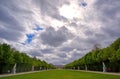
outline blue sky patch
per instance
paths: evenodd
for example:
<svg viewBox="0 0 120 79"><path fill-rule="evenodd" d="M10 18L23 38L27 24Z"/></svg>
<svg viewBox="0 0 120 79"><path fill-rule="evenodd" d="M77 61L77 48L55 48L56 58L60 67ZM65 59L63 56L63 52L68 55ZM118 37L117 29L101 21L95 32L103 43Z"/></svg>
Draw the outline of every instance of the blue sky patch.
<svg viewBox="0 0 120 79"><path fill-rule="evenodd" d="M87 3L86 2L82 2L81 1L80 6L86 7L87 5Z"/></svg>
<svg viewBox="0 0 120 79"><path fill-rule="evenodd" d="M27 40L26 41L27 43L31 43L31 41L32 41L34 36L36 35L34 34L26 34Z"/></svg>
<svg viewBox="0 0 120 79"><path fill-rule="evenodd" d="M37 25L36 26L35 28L32 28L37 31L43 30L43 28Z"/></svg>

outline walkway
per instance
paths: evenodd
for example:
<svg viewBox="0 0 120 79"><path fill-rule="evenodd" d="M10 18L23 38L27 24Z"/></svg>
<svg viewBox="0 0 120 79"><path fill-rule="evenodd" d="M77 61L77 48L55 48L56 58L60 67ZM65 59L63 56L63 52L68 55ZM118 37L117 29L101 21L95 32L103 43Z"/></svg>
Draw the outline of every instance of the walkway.
<svg viewBox="0 0 120 79"><path fill-rule="evenodd" d="M36 71L24 72L13 74L6 74L0 75L0 77L4 77L17 75L27 74L32 73L45 71L47 70L43 70L41 71Z"/></svg>
<svg viewBox="0 0 120 79"><path fill-rule="evenodd" d="M32 73L45 71L47 70L43 70L41 71L37 71L25 72L13 74L8 74L0 75L0 77L4 77L17 75L27 74ZM104 72L92 71L79 70L75 70L75 71L88 72L95 73L106 74L115 75L119 75L120 77L120 73L116 73L108 72Z"/></svg>
<svg viewBox="0 0 120 79"><path fill-rule="evenodd" d="M79 70L77 71L87 72L96 73L105 74L116 75L120 75L120 73L109 72L105 72L95 71L87 71L83 70Z"/></svg>

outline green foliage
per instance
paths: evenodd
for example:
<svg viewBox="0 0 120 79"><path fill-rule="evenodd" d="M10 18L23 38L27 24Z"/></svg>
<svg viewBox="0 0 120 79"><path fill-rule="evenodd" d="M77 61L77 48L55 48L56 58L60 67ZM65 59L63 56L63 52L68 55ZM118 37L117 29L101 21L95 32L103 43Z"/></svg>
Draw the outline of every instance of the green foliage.
<svg viewBox="0 0 120 79"><path fill-rule="evenodd" d="M13 64L14 63L14 59L13 56L14 58L12 50L10 47L10 45L4 44L2 46L3 55L2 56L3 58L2 62L6 64Z"/></svg>
<svg viewBox="0 0 120 79"><path fill-rule="evenodd" d="M20 72L27 71L31 71L32 70L32 66L36 67L35 68L35 70L40 70L40 67L42 67L42 69L45 68L56 68L52 65L47 63L48 62L42 61L39 59L38 59L35 57L32 58L30 57L26 54L18 51L10 47L10 45L6 44L0 44L0 74L3 73L5 73L9 70L11 70L12 73L12 69L15 63L16 65L17 63L17 71Z"/></svg>
<svg viewBox="0 0 120 79"><path fill-rule="evenodd" d="M79 66L82 67L85 65L87 65L89 70L102 70L102 62L104 62L106 64L107 68L111 68L112 70L110 71L114 70L112 71L120 71L120 39L119 37L116 41L109 46L105 48L101 49L92 50L92 51L88 53L83 57L70 63L65 66L65 68L71 68Z"/></svg>
<svg viewBox="0 0 120 79"><path fill-rule="evenodd" d="M116 55L115 55L118 61L120 61L120 48L119 48L116 53Z"/></svg>

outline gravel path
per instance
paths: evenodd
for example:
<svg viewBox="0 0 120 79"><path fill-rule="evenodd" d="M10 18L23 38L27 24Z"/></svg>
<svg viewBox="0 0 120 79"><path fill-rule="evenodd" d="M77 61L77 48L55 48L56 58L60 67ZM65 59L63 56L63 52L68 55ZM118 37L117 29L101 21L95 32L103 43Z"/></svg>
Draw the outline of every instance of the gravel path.
<svg viewBox="0 0 120 79"><path fill-rule="evenodd" d="M79 70L77 71L87 72L96 73L105 74L116 75L120 75L120 73L109 72L105 72L93 71L87 71L83 70Z"/></svg>
<svg viewBox="0 0 120 79"><path fill-rule="evenodd" d="M46 71L47 70L43 70L41 71L37 71L25 72L13 74L8 74L0 75L0 77L4 77L17 75L27 74L31 73L40 72ZM77 71L88 72L95 73L106 74L115 75L119 75L120 77L120 73L116 73L108 72L104 72L92 71L79 70L75 70Z"/></svg>
<svg viewBox="0 0 120 79"><path fill-rule="evenodd" d="M25 72L13 74L6 74L0 75L0 77L4 77L17 75L27 74L31 73L40 72L46 71L47 70L44 70L40 71L35 71Z"/></svg>

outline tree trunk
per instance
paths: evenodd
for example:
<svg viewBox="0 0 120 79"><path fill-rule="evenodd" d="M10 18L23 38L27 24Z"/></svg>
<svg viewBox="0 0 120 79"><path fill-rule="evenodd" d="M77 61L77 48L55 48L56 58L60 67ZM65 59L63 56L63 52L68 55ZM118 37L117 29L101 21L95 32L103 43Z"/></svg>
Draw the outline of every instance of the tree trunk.
<svg viewBox="0 0 120 79"><path fill-rule="evenodd" d="M0 74L4 73L2 72L3 70L3 66L4 65L0 64Z"/></svg>

